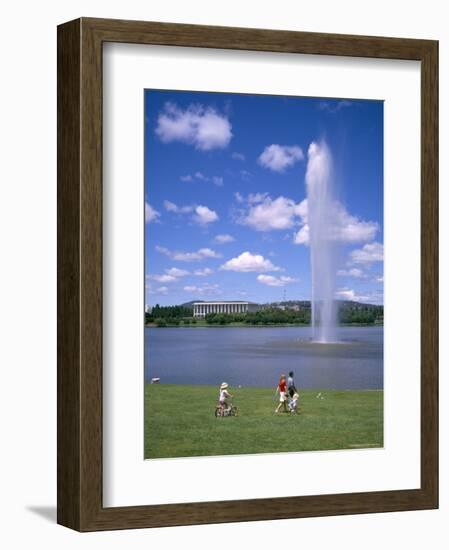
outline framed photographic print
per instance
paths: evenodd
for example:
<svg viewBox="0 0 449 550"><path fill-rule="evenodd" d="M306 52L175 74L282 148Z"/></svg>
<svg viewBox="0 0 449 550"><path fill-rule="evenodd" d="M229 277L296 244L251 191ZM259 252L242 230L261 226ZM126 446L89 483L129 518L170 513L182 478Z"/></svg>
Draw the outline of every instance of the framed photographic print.
<svg viewBox="0 0 449 550"><path fill-rule="evenodd" d="M437 324L438 43L433 41L81 18L58 27L58 523L82 531L242 521L437 508L438 504L438 389Z"/></svg>

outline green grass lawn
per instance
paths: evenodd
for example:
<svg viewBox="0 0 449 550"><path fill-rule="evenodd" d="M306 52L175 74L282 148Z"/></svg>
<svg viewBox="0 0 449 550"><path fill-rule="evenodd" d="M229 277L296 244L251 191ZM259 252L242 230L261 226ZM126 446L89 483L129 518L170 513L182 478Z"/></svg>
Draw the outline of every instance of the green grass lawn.
<svg viewBox="0 0 449 550"><path fill-rule="evenodd" d="M283 413L273 414L278 402L273 399L274 389L260 388L231 388L234 404L239 408L239 416L215 418L214 411L218 396L218 387L208 386L145 384L145 458L179 457L307 451L383 447L383 391L362 391L305 390L300 392L300 415L293 415ZM319 400L316 396L321 391L324 398Z"/></svg>

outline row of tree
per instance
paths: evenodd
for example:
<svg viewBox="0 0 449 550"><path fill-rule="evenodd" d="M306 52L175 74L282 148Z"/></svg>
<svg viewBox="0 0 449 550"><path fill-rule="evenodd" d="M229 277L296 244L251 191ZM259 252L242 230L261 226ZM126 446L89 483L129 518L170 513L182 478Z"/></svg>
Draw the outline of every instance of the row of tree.
<svg viewBox="0 0 449 550"><path fill-rule="evenodd" d="M214 313L206 315L205 319L208 324L215 324L224 325L232 323L244 323L250 325L302 324L310 324L310 310L283 310L276 308L270 309L262 309L256 312L249 312L245 314L230 314Z"/></svg>
<svg viewBox="0 0 449 550"><path fill-rule="evenodd" d="M236 323L241 323L249 325L283 325L287 324L296 325L309 325L311 321L311 308L303 308L298 310L290 309L282 309L274 307L266 307L256 312L252 312L235 314L213 313L206 315L205 322L210 325L226 325ZM194 325L198 322L193 316L193 309L183 306L162 306L156 305L151 312L145 314L145 323L162 327L167 326ZM383 306L346 303L340 305L338 313L338 321L343 324L362 324L366 325L379 324L383 322Z"/></svg>
<svg viewBox="0 0 449 550"><path fill-rule="evenodd" d="M193 318L193 309L181 305L179 306L161 306L158 304L152 308L151 312L145 312L145 323L150 324L155 323L161 326L168 325L177 325L184 319L189 319Z"/></svg>

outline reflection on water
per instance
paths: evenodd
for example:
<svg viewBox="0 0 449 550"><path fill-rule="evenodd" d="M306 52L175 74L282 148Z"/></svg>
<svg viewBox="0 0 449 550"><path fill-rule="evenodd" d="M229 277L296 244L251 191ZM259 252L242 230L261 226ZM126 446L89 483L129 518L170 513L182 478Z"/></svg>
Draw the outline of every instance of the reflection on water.
<svg viewBox="0 0 449 550"><path fill-rule="evenodd" d="M297 385L304 388L361 389L383 389L383 327L339 327L338 332L339 344L318 344L311 341L311 327L250 328L149 328L145 328L145 380L149 382L152 377L161 377L161 383L192 384L219 384L225 380L231 385L275 387L280 374L294 370Z"/></svg>

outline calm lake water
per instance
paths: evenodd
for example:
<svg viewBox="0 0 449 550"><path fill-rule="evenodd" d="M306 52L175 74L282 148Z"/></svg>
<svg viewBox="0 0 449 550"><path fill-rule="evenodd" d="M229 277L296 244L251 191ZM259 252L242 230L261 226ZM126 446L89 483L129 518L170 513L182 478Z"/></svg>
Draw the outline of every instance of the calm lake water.
<svg viewBox="0 0 449 550"><path fill-rule="evenodd" d="M311 343L311 327L262 327L258 328L145 328L145 380L150 381L152 377L159 377L162 383L185 384L206 384L219 385L223 380L234 386L275 387L281 373L295 372L295 380L298 386L303 388L354 389L383 389L383 327L339 327L339 338L342 343L325 345Z"/></svg>

